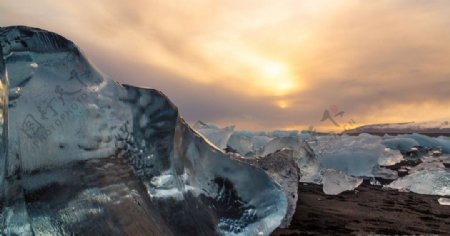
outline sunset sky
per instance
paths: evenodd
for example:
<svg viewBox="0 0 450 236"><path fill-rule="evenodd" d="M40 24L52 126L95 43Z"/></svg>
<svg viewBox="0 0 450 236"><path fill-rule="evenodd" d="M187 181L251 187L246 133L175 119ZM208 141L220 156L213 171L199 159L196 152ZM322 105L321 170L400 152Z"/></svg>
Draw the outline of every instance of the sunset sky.
<svg viewBox="0 0 450 236"><path fill-rule="evenodd" d="M124 83L155 88L166 93L179 108L182 116L191 123L200 120L225 125L235 124L238 129L261 130L286 129L304 129L312 125L321 130L340 130L329 121L321 122L323 112L327 109L333 114L345 110L344 116L335 118L341 126L351 120L357 125L393 122L450 120L450 0L348 0L344 1L298 0L275 0L271 1L241 0L220 1L194 0L187 1L127 0L26 0L0 0L0 26L27 25L54 31L74 41L99 69L114 79Z"/></svg>

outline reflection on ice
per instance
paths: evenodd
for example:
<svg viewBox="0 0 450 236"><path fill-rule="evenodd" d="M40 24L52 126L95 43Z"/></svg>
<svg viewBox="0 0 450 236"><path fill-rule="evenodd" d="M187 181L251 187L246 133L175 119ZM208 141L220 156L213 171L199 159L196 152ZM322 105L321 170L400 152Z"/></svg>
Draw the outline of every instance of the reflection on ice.
<svg viewBox="0 0 450 236"><path fill-rule="evenodd" d="M0 103L4 119L9 118L2 130L1 187L2 201L0 230L6 234L33 235L67 235L80 234L113 235L268 235L281 224L286 215L288 204L286 196L280 186L263 170L232 158L206 141L188 126L179 115L176 106L159 91L118 84L97 71L84 57L74 44L60 36L46 31L25 27L0 28L0 43L2 47L0 60L1 84ZM217 133L217 146L222 147L227 141L231 132ZM10 81L9 88L6 79L6 73ZM11 91L8 104L7 91Z"/></svg>

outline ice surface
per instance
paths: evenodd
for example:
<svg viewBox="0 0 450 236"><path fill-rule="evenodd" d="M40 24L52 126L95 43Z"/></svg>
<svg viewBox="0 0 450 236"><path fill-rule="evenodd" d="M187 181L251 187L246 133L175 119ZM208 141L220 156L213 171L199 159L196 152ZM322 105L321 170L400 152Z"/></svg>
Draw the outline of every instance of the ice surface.
<svg viewBox="0 0 450 236"><path fill-rule="evenodd" d="M348 175L357 176L378 177L378 167L381 165L391 165L399 162L403 159L400 152L388 149L381 143L381 139L380 137L367 134L361 134L357 136L349 136L345 135L339 136L326 136L318 137L318 144L312 146L319 159L321 167L325 169L333 169L341 171Z"/></svg>
<svg viewBox="0 0 450 236"><path fill-rule="evenodd" d="M0 190L4 190L4 182L6 171L6 165L7 149L8 145L7 142L8 130L7 119L8 115L7 111L8 101L8 89L9 83L7 79L4 61L2 52L0 49ZM0 191L0 200L4 198L4 191Z"/></svg>
<svg viewBox="0 0 450 236"><path fill-rule="evenodd" d="M200 133L204 136L212 143L218 147L224 150L227 146L228 141L230 137L234 130L234 126L227 127L223 128L218 128L217 126L210 124L206 124L200 121L199 121L194 125L194 129Z"/></svg>
<svg viewBox="0 0 450 236"><path fill-rule="evenodd" d="M415 140L411 138L407 138L403 137L404 138L396 137L392 137L390 138L386 138L382 141L383 145L384 145L389 148L394 150L398 150L402 153L405 153L411 150L411 148L415 146L419 146L419 143Z"/></svg>
<svg viewBox="0 0 450 236"><path fill-rule="evenodd" d="M439 198L438 200L439 204L443 205L447 205L450 206L450 199L448 198Z"/></svg>
<svg viewBox="0 0 450 236"><path fill-rule="evenodd" d="M446 195L450 195L450 172L447 170L436 168L432 169L425 169L420 171L416 171L396 180L387 186L388 188L397 189L401 191L410 191L421 194L436 195L440 195L444 196Z"/></svg>
<svg viewBox="0 0 450 236"><path fill-rule="evenodd" d="M280 227L284 228L288 227L295 212L298 198L298 183L300 179L301 174L297 164L294 159L294 154L293 150L289 149L282 149L282 150L266 155L268 156L253 158L243 158L238 155L233 156L236 159L245 162L263 169L275 180L280 184L287 197L288 201L288 211Z"/></svg>
<svg viewBox="0 0 450 236"><path fill-rule="evenodd" d="M394 149L399 150L404 153L408 151L415 146L421 146L430 149L438 147L442 149L443 153L450 153L450 139L447 137L443 137L443 136L436 138L420 134L415 133L413 134L409 134L394 136L387 136L383 142L387 147Z"/></svg>
<svg viewBox="0 0 450 236"><path fill-rule="evenodd" d="M398 150L394 150L389 148L384 148L384 150L382 151L380 156L378 160L378 164L382 166L391 166L396 164L400 162L405 159L404 158L403 156Z"/></svg>
<svg viewBox="0 0 450 236"><path fill-rule="evenodd" d="M267 143L264 148L262 154L264 156L286 148L293 150L293 156L301 172L301 177L300 181L303 182L320 183L319 162L314 153L314 152L306 141L298 137L292 137L288 136L286 137L282 137L276 138Z"/></svg>
<svg viewBox="0 0 450 236"><path fill-rule="evenodd" d="M229 140L227 145L231 148L236 151L240 154L244 156L254 156L255 154L254 146L252 141L252 137L243 136L234 134L232 134Z"/></svg>
<svg viewBox="0 0 450 236"><path fill-rule="evenodd" d="M239 153L244 156L251 157L261 155L266 144L270 142L273 138L263 135L258 135L250 133L235 132L231 136L228 142L228 146Z"/></svg>
<svg viewBox="0 0 450 236"><path fill-rule="evenodd" d="M328 169L324 171L323 176L323 192L328 195L337 195L345 191L349 191L354 189L358 187L363 181L363 179L349 176L342 172L336 170L330 169Z"/></svg>
<svg viewBox="0 0 450 236"><path fill-rule="evenodd" d="M221 149L231 150L240 154L247 157L254 157L261 154L263 148L273 137L268 136L274 134L287 136L293 134L290 132L286 133L278 131L270 132L272 133L261 132L239 131L234 131L234 126L229 126L224 128L220 128L216 125L210 123L206 123L199 121L194 124L193 128L200 133L211 142Z"/></svg>
<svg viewBox="0 0 450 236"><path fill-rule="evenodd" d="M42 30L25 27L0 28L0 43L2 47L0 66L2 77L0 100L3 117L2 135L2 153L6 153L1 160L2 215L0 229L6 235L70 235L75 234L118 235L267 235L281 223L287 214L288 201L281 187L263 170L233 159L213 146L189 127L179 115L176 107L159 91L118 84L97 71L84 57L74 44L60 36ZM5 74L10 80L9 87L6 86ZM10 91L8 104L6 95ZM6 103L9 107L6 115ZM224 142L217 142L218 147Z"/></svg>

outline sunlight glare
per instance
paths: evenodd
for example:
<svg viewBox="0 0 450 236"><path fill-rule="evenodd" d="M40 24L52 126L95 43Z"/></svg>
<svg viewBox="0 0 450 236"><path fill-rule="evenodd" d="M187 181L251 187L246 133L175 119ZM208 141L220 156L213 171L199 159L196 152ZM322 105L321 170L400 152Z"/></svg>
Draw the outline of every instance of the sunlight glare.
<svg viewBox="0 0 450 236"><path fill-rule="evenodd" d="M291 91L295 88L295 84L294 79L291 73L286 65L278 62L266 62L262 67L261 74L263 81L266 85L268 87L274 90L275 94L280 96L286 94Z"/></svg>

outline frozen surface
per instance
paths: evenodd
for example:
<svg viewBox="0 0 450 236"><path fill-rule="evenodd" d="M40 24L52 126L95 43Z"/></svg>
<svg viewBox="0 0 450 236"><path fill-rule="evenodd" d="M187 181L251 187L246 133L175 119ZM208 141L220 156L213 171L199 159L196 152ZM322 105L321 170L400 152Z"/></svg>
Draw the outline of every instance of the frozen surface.
<svg viewBox="0 0 450 236"><path fill-rule="evenodd" d="M282 150L266 155L268 156L253 158L243 158L236 154L233 158L245 162L263 169L276 181L280 184L287 197L288 201L288 211L280 227L287 228L289 225L295 212L298 198L298 183L300 179L301 174L296 162L295 161L293 155L293 150L289 149L282 149Z"/></svg>
<svg viewBox="0 0 450 236"><path fill-rule="evenodd" d="M293 150L293 157L297 164L300 169L302 175L300 181L305 182L320 183L319 162L314 152L306 141L298 137L291 137L286 137L276 138L267 143L264 148L262 154L264 156L286 148Z"/></svg>
<svg viewBox="0 0 450 236"><path fill-rule="evenodd" d="M388 149L380 142L382 141L380 137L367 134L361 134L357 136L349 136L345 135L341 136L324 136L318 137L318 145L311 145L319 159L321 167L325 169L333 169L338 170L348 175L357 176L378 177L378 167L381 165L392 165L401 161L403 158L400 152Z"/></svg>
<svg viewBox="0 0 450 236"><path fill-rule="evenodd" d="M443 153L450 154L450 138L442 136L435 138L420 134L415 133L413 134L409 134L394 136L386 136L384 139L383 144L393 149L400 150L401 152L405 152L409 151L412 147L417 146L421 146L430 149L439 147Z"/></svg>
<svg viewBox="0 0 450 236"><path fill-rule="evenodd" d="M234 130L234 126L227 127L223 128L218 128L217 126L210 124L206 124L200 121L199 121L194 125L194 129L200 133L204 136L212 143L218 147L222 149L226 148L229 140Z"/></svg>
<svg viewBox="0 0 450 236"><path fill-rule="evenodd" d="M387 147L394 150L398 150L403 153L405 153L411 150L411 148L415 146L419 146L419 143L415 140L411 138L401 137L390 137L392 138L388 138L384 139L382 143Z"/></svg>
<svg viewBox="0 0 450 236"><path fill-rule="evenodd" d="M323 176L323 190L325 194L330 195L337 195L345 191L349 191L354 189L358 187L363 181L363 179L349 176L339 171L331 169L328 169L324 171Z"/></svg>
<svg viewBox="0 0 450 236"><path fill-rule="evenodd" d="M447 170L436 168L431 169L427 169L415 172L403 177L396 180L387 186L387 187L400 190L401 191L410 191L421 194L438 195L450 195L450 172Z"/></svg>
<svg viewBox="0 0 450 236"><path fill-rule="evenodd" d="M199 121L194 124L193 128L200 133L211 142L221 149L225 149L229 148L230 151L237 152L243 156L250 157L254 157L262 153L264 146L274 137L269 137L272 133L260 132L238 131L234 131L234 126L224 127L226 128L220 128L216 125L202 122L203 121ZM278 135L282 135L283 133L273 132Z"/></svg>
<svg viewBox="0 0 450 236"><path fill-rule="evenodd" d="M438 200L439 204L443 205L450 206L450 198L439 198Z"/></svg>
<svg viewBox="0 0 450 236"><path fill-rule="evenodd" d="M8 118L9 130L4 124L2 130L3 144L1 150L3 154L0 165L2 197L0 230L6 235L78 235L83 234L104 235L267 235L281 224L287 213L288 202L282 189L264 170L233 159L212 145L189 127L179 115L176 107L159 91L118 84L97 71L85 58L73 43L58 35L41 30L25 27L0 28L0 43L2 48L0 62L2 81L1 85L2 123ZM216 145L222 147L231 131L226 131L210 134L217 138ZM8 114L6 117L6 96L9 90ZM6 86L6 73L10 83Z"/></svg>
<svg viewBox="0 0 450 236"><path fill-rule="evenodd" d="M254 156L255 154L254 146L252 141L252 137L244 136L240 135L232 134L229 140L227 145L234 150L240 154L244 156Z"/></svg>

